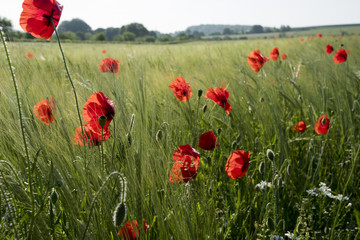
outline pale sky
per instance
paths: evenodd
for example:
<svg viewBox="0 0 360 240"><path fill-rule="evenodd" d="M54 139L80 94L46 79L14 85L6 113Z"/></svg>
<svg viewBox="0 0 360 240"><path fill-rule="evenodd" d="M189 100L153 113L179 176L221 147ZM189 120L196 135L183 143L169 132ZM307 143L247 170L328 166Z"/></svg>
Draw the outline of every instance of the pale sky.
<svg viewBox="0 0 360 240"><path fill-rule="evenodd" d="M134 22L141 23L149 30L155 30L164 33L171 33L177 31L181 31L192 25L209 24L229 24L252 25L259 24L263 26L274 27L279 27L282 25L289 25L293 27L327 25L360 23L360 0L246 0L181 0L177 1L165 0L58 0L64 7L60 21L69 20L76 18L80 18L90 25L93 30L97 28L118 27ZM0 0L0 17L4 17L11 20L14 28L20 31L19 20L23 0Z"/></svg>

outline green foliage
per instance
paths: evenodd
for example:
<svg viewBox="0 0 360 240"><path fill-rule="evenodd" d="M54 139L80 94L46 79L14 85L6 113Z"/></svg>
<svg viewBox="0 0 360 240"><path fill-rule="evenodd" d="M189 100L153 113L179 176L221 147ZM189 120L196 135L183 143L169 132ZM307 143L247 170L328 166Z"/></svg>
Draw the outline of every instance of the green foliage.
<svg viewBox="0 0 360 240"><path fill-rule="evenodd" d="M91 38L91 40L96 41L106 41L107 39L105 33L101 32L103 33L98 33L94 34Z"/></svg>
<svg viewBox="0 0 360 240"><path fill-rule="evenodd" d="M92 31L90 26L84 21L80 19L76 18L69 21L62 21L58 27L58 31L59 33L70 32L75 32L73 33L80 32L86 33Z"/></svg>
<svg viewBox="0 0 360 240"><path fill-rule="evenodd" d="M271 235L283 236L289 231L301 239L358 239L360 205L358 190L359 185L360 99L358 61L360 48L356 37L345 36L341 41L352 52L345 63L334 65L333 56L325 53L324 46L335 39L329 37L301 42L297 39L280 39L275 42L281 53L289 55L285 61L268 61L257 75L249 68L246 57L255 48L267 55L275 45L273 40L262 41L260 46L254 41L245 41L152 45L107 44L106 51L121 62L119 74L101 73L98 68L104 43L78 45L67 43L63 46L82 106L93 92L101 91L116 104L116 113L110 126L111 136L103 145L106 164L105 172L100 170L101 160L99 147L74 146L74 130L79 126L70 86L64 78L64 71L60 68L62 61L53 43L10 43L12 62L18 81L31 160L30 169L26 167L13 86L9 79L10 74L4 58L0 58L0 79L5 79L0 86L0 157L0 239L23 239L27 237L30 220L34 219L33 239L81 239L84 234L86 239L116 239L119 229L112 221L119 222L138 219L141 239L269 239ZM176 148L184 144L189 144L200 152L201 160L197 176L186 184L170 184L169 175L174 163L172 156ZM233 150L251 151L248 173L238 180L230 180L224 170L227 159ZM46 126L33 115L33 105L52 95L57 103L56 121ZM221 107L204 97L207 89L225 85L230 93L231 114L227 115ZM169 87L172 79L181 75L190 83L193 94L188 103L178 102ZM199 135L211 129L217 137L220 145L210 152L197 148ZM307 190L319 187L320 182L326 183L333 195L349 196L349 200L340 201L329 197L310 196ZM317 135L313 129L317 118L324 113L329 114L331 125L326 135ZM124 197L122 181L108 177L114 170L124 174L127 182L126 207L116 208ZM309 126L304 133L293 132L294 125L302 119ZM32 201L29 189L28 175L31 174L34 192ZM256 186L262 180L269 183L263 190ZM24 58L25 52L33 52L35 57L31 59ZM143 217L149 226L146 236L142 222ZM33 218L30 210L33 202L35 210ZM198 88L204 90L200 98L197 94ZM268 148L274 152L267 157Z"/></svg>

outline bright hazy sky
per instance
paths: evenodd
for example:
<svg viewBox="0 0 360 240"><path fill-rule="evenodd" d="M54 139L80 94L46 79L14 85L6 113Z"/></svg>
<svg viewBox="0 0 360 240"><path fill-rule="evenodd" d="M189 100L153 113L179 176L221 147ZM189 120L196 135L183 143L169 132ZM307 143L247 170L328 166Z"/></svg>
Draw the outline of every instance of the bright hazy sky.
<svg viewBox="0 0 360 240"><path fill-rule="evenodd" d="M203 24L229 24L252 25L258 24L271 27L279 27L282 25L289 25L292 27L326 25L360 23L360 0L245 0L164 0L58 0L64 7L60 23L65 20L70 20L74 18L79 18L83 20L92 27L93 31L97 28L118 27L134 22L142 23L148 30L156 30L164 33L168 33L185 30L189 26ZM22 10L22 4L23 0L0 0L0 17L5 17L11 20L14 28L20 30L19 22L19 17Z"/></svg>

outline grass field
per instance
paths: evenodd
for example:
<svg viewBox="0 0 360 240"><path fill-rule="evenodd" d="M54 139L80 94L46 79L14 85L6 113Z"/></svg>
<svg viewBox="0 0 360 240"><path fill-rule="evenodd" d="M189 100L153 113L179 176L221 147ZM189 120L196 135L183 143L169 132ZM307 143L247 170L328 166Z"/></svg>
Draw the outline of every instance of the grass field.
<svg viewBox="0 0 360 240"><path fill-rule="evenodd" d="M103 158L101 148L74 145L74 131L79 125L73 92L65 71L58 47L55 43L7 43L19 90L28 148L31 162L27 162L22 137L14 88L3 46L0 55L0 175L0 239L122 239L118 236L119 226L115 227L112 220L114 210L122 198L126 198L127 214L126 221L138 219L140 239L281 239L292 233L299 239L359 239L360 215L360 161L360 39L355 36L346 36L342 39L326 37L301 42L297 39L256 40L166 45L63 44L69 68L78 95L80 109L93 93L101 91L115 103L115 116L109 127L111 132L110 138L103 142L104 151ZM201 161L196 178L181 184L170 184L169 175L174 163L172 155L179 146L189 144L201 154ZM234 150L251 151L248 172L237 180L230 179L225 172L225 163ZM274 47L287 54L287 59L267 62L257 75L247 64L247 57L252 50L259 49L266 57ZM33 108L36 103L52 96L56 103L56 120L47 127L33 115ZM206 90L222 86L227 88L232 109L229 116L219 105L204 97ZM179 102L169 87L173 79L181 75L190 83L193 94L188 102ZM212 151L206 151L197 147L199 136L212 129L221 144ZM324 47L331 43L337 51L341 44L351 51L346 62L334 64L334 53L327 55ZM99 72L99 62L107 56L121 61L119 74ZM326 113L330 119L330 128L326 134L318 135L314 130L316 119ZM301 120L308 124L305 133L294 132L294 125ZM122 189L122 176L126 177L126 195ZM267 158L267 149L274 151L274 158ZM33 52L34 58L25 58L25 52ZM146 234L141 219L145 219L148 226ZM198 88L203 90L202 96L198 98ZM261 188L258 184L262 181L268 182ZM102 172L102 158L106 166Z"/></svg>

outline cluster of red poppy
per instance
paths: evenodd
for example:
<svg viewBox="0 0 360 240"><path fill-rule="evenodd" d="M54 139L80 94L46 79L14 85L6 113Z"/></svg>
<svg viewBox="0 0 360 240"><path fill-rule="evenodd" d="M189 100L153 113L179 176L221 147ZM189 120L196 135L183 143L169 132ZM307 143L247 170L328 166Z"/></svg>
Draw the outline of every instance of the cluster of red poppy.
<svg viewBox="0 0 360 240"><path fill-rule="evenodd" d="M185 81L184 77L180 76L175 78L169 86L169 88L173 90L173 93L179 101L184 102L190 101L189 100L193 93L192 91L189 83ZM209 88L205 94L205 98L211 99L215 103L219 105L224 109L227 114L229 114L232 109L231 105L228 103L228 99L230 95L226 88L222 87L220 87L213 89L214 88Z"/></svg>
<svg viewBox="0 0 360 240"><path fill-rule="evenodd" d="M334 58L334 60L335 64L339 64L346 61L347 59L347 52L342 48L341 48L335 53ZM327 54L331 54L334 50L333 46L329 44L328 44L325 49L325 50Z"/></svg>
<svg viewBox="0 0 360 240"><path fill-rule="evenodd" d="M263 66L264 66L265 62L269 61L271 59L276 62L279 56L279 51L278 47L274 47L271 51L268 58L264 56L260 53L260 50L255 50L251 51L251 52L247 58L248 65L252 68L251 69L255 71L255 73L258 73ZM281 60L283 60L287 59L287 56L284 52L281 56Z"/></svg>
<svg viewBox="0 0 360 240"><path fill-rule="evenodd" d="M83 116L85 124L75 129L75 136L74 140L76 145L84 145L97 146L103 141L107 140L110 135L110 131L108 127L113 118L115 114L115 107L113 102L109 99L101 92L97 92L92 95L87 101L84 105L83 110ZM106 120L102 126L100 125L99 120L100 116L105 116Z"/></svg>
<svg viewBox="0 0 360 240"><path fill-rule="evenodd" d="M329 117L325 114L321 116L320 116L315 123L314 129L317 134L324 134L328 132L330 125L330 121ZM299 121L296 125L295 123L294 130L296 132L303 132L305 131L307 127L306 122L302 121Z"/></svg>

